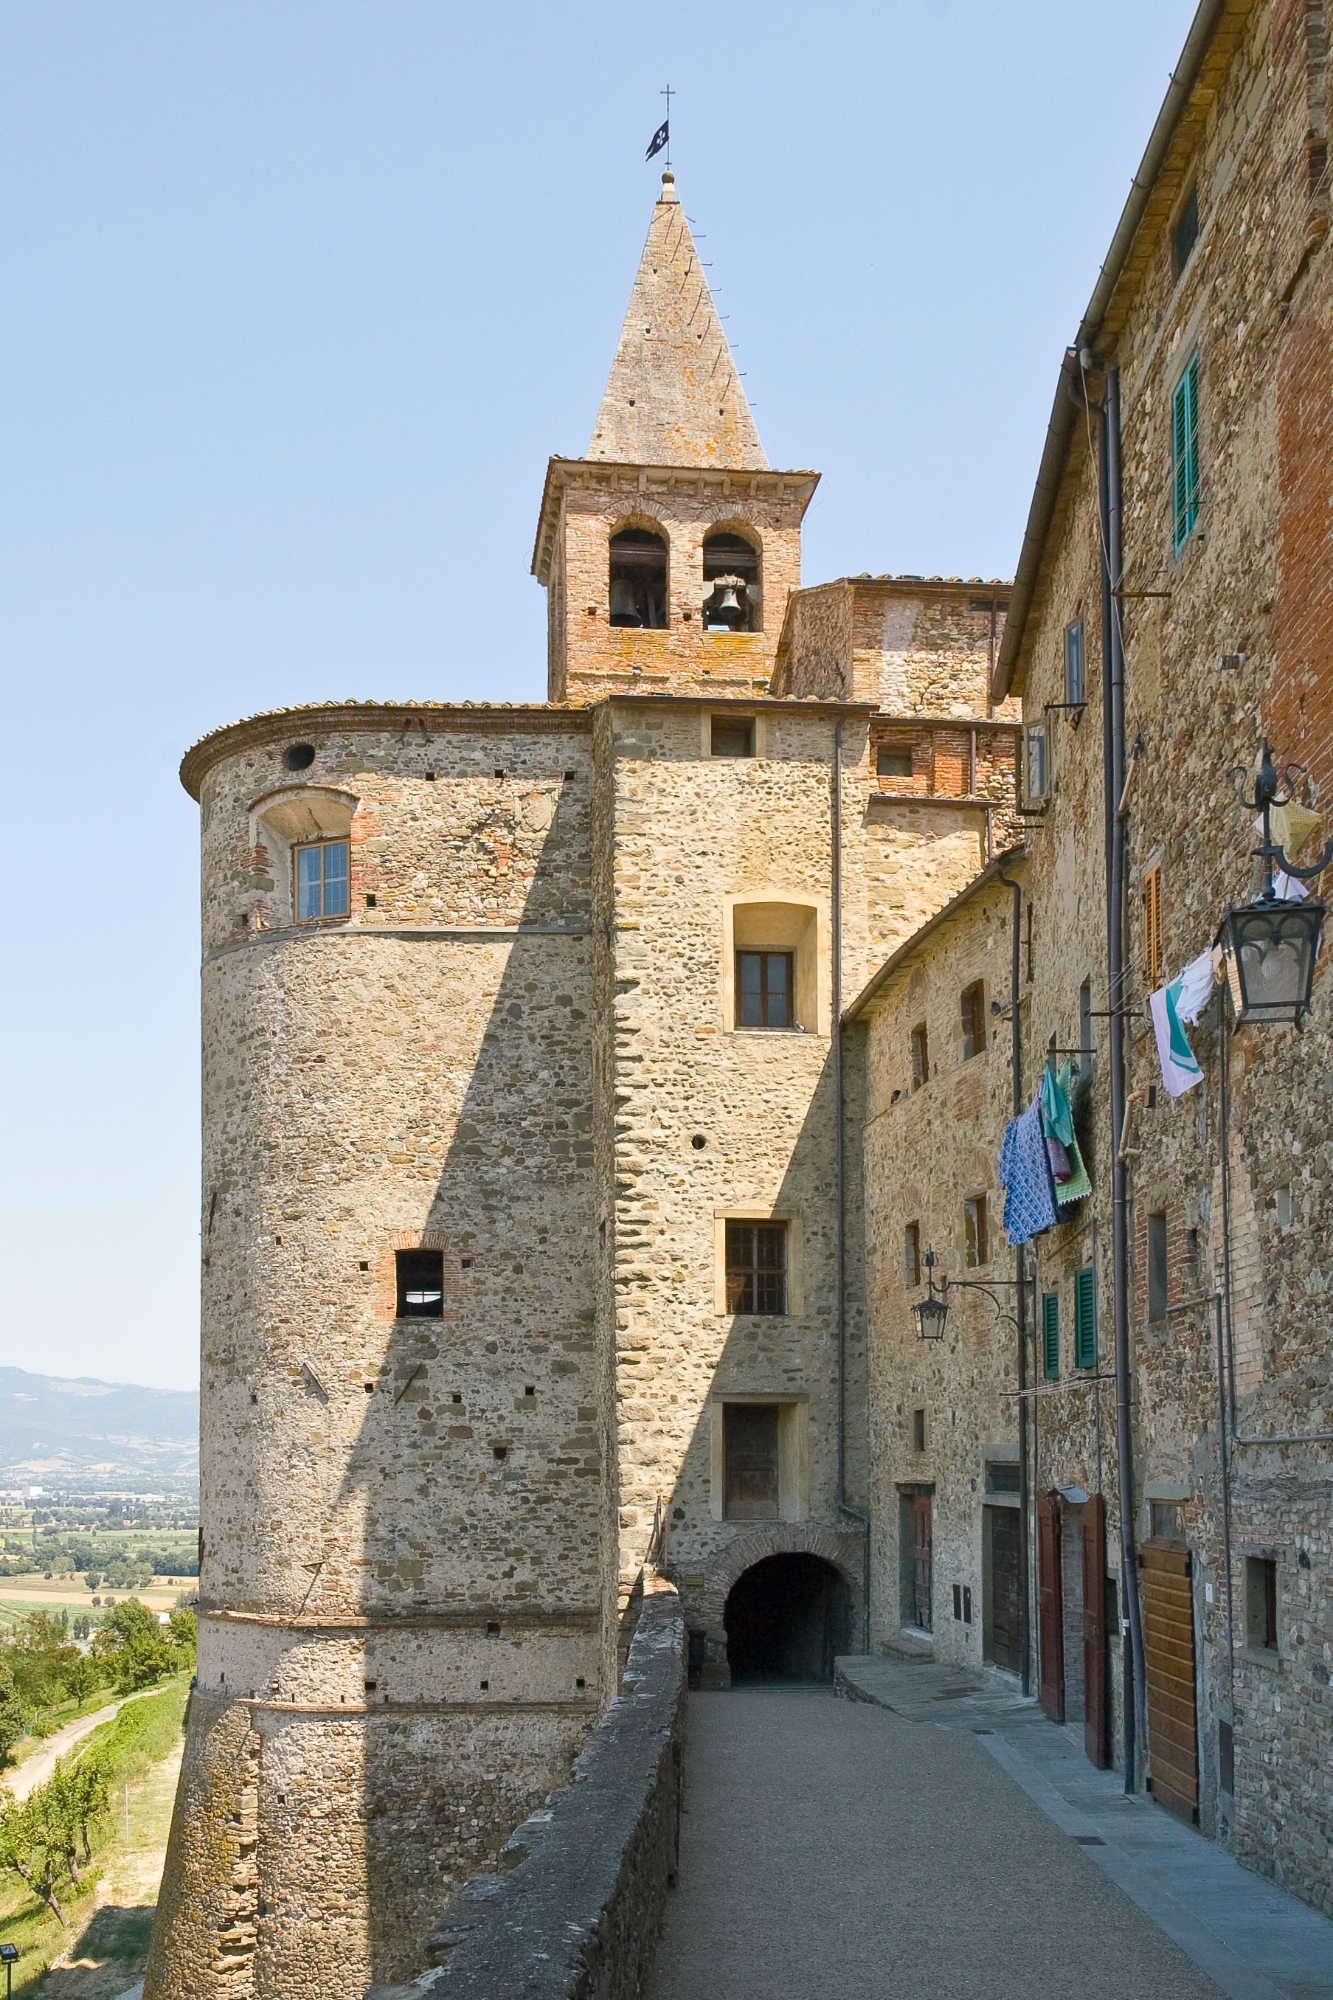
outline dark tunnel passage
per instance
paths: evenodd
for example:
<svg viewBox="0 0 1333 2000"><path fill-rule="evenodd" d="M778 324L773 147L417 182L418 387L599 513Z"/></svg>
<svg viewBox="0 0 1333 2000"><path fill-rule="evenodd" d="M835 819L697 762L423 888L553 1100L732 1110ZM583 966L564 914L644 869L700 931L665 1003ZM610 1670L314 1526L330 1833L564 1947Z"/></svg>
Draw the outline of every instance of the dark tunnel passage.
<svg viewBox="0 0 1333 2000"><path fill-rule="evenodd" d="M848 1589L837 1569L825 1559L805 1552L768 1556L744 1572L730 1591L724 1612L729 1667L733 1684L779 1680L805 1682L832 1681L835 1655L847 1651L851 1609Z"/></svg>

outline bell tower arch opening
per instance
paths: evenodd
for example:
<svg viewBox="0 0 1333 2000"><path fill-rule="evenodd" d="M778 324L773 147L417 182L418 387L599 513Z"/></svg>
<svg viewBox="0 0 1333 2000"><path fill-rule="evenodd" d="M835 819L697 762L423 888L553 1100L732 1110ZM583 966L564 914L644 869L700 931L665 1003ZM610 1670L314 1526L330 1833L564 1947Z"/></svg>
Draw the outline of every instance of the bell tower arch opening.
<svg viewBox="0 0 1333 2000"><path fill-rule="evenodd" d="M630 527L611 535L609 546L609 622L612 627L628 629L665 629L668 624L668 548L663 536L650 529Z"/></svg>
<svg viewBox="0 0 1333 2000"><path fill-rule="evenodd" d="M811 1553L789 1552L767 1556L743 1572L729 1592L724 1613L728 1661L733 1685L771 1681L832 1682L835 1656L850 1649L851 1597L846 1581L832 1562Z"/></svg>
<svg viewBox="0 0 1333 2000"><path fill-rule="evenodd" d="M760 549L747 537L732 530L714 530L703 539L704 598L702 612L705 630L741 632L762 631L762 582Z"/></svg>

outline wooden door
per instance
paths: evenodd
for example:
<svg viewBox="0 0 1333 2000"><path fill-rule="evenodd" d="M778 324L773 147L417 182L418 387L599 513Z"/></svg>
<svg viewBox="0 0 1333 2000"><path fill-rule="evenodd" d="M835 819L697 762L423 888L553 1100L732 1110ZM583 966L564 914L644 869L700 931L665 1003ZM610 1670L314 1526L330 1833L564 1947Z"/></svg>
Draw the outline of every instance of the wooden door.
<svg viewBox="0 0 1333 2000"><path fill-rule="evenodd" d="M915 1622L920 1629L928 1631L932 1629L932 1515L933 1495L928 1492L915 1494L913 1510L913 1544L914 1566Z"/></svg>
<svg viewBox="0 0 1333 2000"><path fill-rule="evenodd" d="M988 1563L988 1591L983 1642L984 1657L1000 1667L1016 1674L1022 1673L1022 1625L1019 1581L1021 1516L1017 1508L990 1506L985 1508Z"/></svg>
<svg viewBox="0 0 1333 2000"><path fill-rule="evenodd" d="M1198 1819L1198 1771L1194 1633L1190 1554L1180 1543L1153 1540L1144 1544L1141 1551L1149 1754L1149 1787L1157 1801L1189 1823Z"/></svg>
<svg viewBox="0 0 1333 2000"><path fill-rule="evenodd" d="M727 1520L747 1521L776 1520L779 1516L779 1463L778 1440L779 1412L777 1404L738 1404L724 1404L725 1510Z"/></svg>
<svg viewBox="0 0 1333 2000"><path fill-rule="evenodd" d="M1083 1508L1082 1544L1083 1646L1084 1664L1085 1746L1088 1757L1098 1769L1108 1767L1107 1667L1105 1505L1102 1494L1094 1494Z"/></svg>
<svg viewBox="0 0 1333 2000"><path fill-rule="evenodd" d="M1058 1493L1049 1491L1039 1494L1037 1505L1039 1610L1039 1699L1044 1712L1054 1721L1063 1723L1065 1719L1064 1648L1063 1643L1063 1594L1061 1573L1060 1524L1060 1499Z"/></svg>

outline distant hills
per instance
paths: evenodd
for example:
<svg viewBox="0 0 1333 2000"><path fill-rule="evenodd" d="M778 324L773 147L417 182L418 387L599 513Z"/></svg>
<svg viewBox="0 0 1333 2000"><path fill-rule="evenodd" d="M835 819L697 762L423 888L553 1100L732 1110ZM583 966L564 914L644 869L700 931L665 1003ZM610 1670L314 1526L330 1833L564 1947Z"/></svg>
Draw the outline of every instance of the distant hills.
<svg viewBox="0 0 1333 2000"><path fill-rule="evenodd" d="M48 1494L58 1490L187 1493L197 1491L199 1463L199 1399L196 1392L167 1391L82 1378L67 1379L31 1373L18 1368L0 1366L0 1490L41 1486Z"/></svg>

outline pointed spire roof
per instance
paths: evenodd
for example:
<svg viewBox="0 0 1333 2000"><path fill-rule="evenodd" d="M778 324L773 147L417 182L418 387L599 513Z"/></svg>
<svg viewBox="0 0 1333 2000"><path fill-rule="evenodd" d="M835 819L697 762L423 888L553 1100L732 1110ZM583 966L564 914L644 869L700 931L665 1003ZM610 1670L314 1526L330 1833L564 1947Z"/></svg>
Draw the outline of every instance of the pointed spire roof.
<svg viewBox="0 0 1333 2000"><path fill-rule="evenodd" d="M656 204L620 340L586 457L641 465L766 470L768 465L669 168Z"/></svg>

